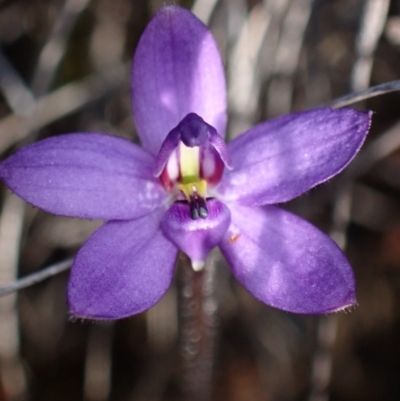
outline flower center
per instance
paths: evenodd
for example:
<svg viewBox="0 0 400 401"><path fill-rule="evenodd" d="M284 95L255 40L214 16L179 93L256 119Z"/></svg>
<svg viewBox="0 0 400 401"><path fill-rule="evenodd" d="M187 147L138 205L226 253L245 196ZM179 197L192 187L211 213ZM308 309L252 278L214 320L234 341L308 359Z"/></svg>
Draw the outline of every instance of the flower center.
<svg viewBox="0 0 400 401"><path fill-rule="evenodd" d="M168 134L161 147L157 160L155 176L159 176L162 184L167 191L176 192L178 200L184 200L189 203L190 215L193 220L200 218L206 219L208 215L207 202L207 188L216 186L220 181L225 165L229 166L229 158L224 141L213 127L208 124L196 114L190 113Z"/></svg>
<svg viewBox="0 0 400 401"><path fill-rule="evenodd" d="M200 174L201 169L200 160L200 146L188 147L182 142L179 143L179 153L180 179L178 182L178 188L184 195L190 206L190 214L192 219L205 218L208 216L208 210L206 204L207 181L205 179L201 179Z"/></svg>

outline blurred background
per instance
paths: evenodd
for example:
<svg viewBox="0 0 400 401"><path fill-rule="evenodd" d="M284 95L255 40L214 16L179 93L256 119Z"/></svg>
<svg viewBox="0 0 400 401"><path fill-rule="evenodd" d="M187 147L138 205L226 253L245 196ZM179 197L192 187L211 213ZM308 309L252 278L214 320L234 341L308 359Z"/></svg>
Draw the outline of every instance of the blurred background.
<svg viewBox="0 0 400 401"><path fill-rule="evenodd" d="M221 257L217 263L218 334L215 353L214 400L235 401L365 401L400 400L400 93L393 92L353 105L375 111L372 130L363 149L347 171L283 207L301 215L331 235L347 253L356 274L358 306L354 310L329 316L300 316L282 312L259 303L234 281ZM210 27L217 41L226 70L230 119L229 138L260 121L290 112L323 105L340 96L400 78L400 0L189 0L174 2L190 9ZM131 111L130 88L130 62L140 35L152 15L167 1L151 0L0 0L0 149L3 158L20 147L46 137L68 132L87 131L105 132L138 141ZM161 302L147 313L112 323L69 322L65 300L68 271L41 283L0 299L0 401L87 401L155 401L179 399L180 362L178 344L177 287L175 283ZM56 217L28 206L2 186L0 225L0 286L73 256L81 244L102 222Z"/></svg>

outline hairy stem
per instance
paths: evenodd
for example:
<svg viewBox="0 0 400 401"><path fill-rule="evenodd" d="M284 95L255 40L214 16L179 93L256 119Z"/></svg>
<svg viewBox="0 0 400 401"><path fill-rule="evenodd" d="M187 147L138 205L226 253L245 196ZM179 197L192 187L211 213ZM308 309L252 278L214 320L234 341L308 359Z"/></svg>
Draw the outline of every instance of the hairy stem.
<svg viewBox="0 0 400 401"><path fill-rule="evenodd" d="M190 261L186 256L182 255L180 266L180 283L179 306L180 330L180 349L183 359L182 389L185 401L210 401L212 397L212 381L215 343L216 329L218 321L216 314L217 310L217 304L215 296L215 258L211 253L203 270L197 272L193 271Z"/></svg>

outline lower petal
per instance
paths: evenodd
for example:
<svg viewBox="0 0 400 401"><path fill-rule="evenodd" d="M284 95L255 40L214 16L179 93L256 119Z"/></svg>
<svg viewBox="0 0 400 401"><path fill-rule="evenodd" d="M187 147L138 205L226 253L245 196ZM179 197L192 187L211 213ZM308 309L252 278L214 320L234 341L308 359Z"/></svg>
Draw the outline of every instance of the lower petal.
<svg viewBox="0 0 400 401"><path fill-rule="evenodd" d="M309 223L297 216L278 208L271 206L260 208L252 208L229 204L232 217L231 224L220 247L235 276L247 290L264 303L283 310L298 313L324 313L339 310L355 304L355 284L352 270L345 256L339 248L331 239Z"/></svg>
<svg viewBox="0 0 400 401"><path fill-rule="evenodd" d="M76 257L71 273L68 289L68 302L71 314L77 317L95 319L118 319L139 313L151 307L158 302L167 290L172 280L177 252L176 247L164 237L159 227L161 219L165 211L159 209L154 213L133 221L110 221L95 232L83 246Z"/></svg>
<svg viewBox="0 0 400 401"><path fill-rule="evenodd" d="M192 266L194 270L199 270L203 267L208 254L221 241L229 226L230 220L230 213L228 208L222 203L215 199L210 199L206 202L208 213L206 218L191 219L190 208L188 202L175 202L164 216L162 223L162 228L165 234L177 247L188 255L192 262Z"/></svg>

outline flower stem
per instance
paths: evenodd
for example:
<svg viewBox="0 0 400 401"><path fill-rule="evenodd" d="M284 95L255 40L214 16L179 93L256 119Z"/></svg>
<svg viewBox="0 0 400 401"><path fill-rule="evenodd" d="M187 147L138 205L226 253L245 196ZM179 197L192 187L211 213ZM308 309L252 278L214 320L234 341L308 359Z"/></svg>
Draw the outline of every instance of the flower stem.
<svg viewBox="0 0 400 401"><path fill-rule="evenodd" d="M179 306L180 330L180 349L183 359L182 389L185 401L210 401L212 397L212 382L216 329L218 321L216 314L217 304L215 297L215 258L211 253L203 270L197 272L193 271L190 261L186 255L182 255L180 266L180 283Z"/></svg>

